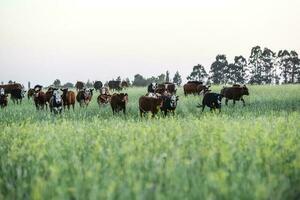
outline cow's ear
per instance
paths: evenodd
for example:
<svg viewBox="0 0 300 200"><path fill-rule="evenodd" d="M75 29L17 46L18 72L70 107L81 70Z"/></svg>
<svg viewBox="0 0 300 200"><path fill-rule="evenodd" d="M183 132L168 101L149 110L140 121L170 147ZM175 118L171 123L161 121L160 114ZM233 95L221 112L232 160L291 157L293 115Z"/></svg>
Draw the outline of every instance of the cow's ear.
<svg viewBox="0 0 300 200"><path fill-rule="evenodd" d="M179 96L176 96L176 101L180 100L179 99Z"/></svg>
<svg viewBox="0 0 300 200"><path fill-rule="evenodd" d="M208 85L207 88L210 88L211 86L212 85Z"/></svg>
<svg viewBox="0 0 300 200"><path fill-rule="evenodd" d="M95 90L93 89L95 88L91 89L91 91Z"/></svg>

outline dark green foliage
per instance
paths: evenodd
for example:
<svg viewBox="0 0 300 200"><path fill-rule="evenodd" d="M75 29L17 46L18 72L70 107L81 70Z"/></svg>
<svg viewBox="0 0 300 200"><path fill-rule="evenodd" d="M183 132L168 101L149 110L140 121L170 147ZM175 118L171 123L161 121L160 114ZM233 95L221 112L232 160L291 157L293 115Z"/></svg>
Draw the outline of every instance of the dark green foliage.
<svg viewBox="0 0 300 200"><path fill-rule="evenodd" d="M58 79L57 79L53 82L53 86L56 87L60 87L61 85L61 81Z"/></svg>
<svg viewBox="0 0 300 200"><path fill-rule="evenodd" d="M193 71L191 73L187 78L187 80L201 81L204 82L205 80L208 76L208 75L204 67L200 64L197 65L193 67Z"/></svg>
<svg viewBox="0 0 300 200"><path fill-rule="evenodd" d="M62 86L65 88L73 88L74 86L74 84L69 82L66 83Z"/></svg>
<svg viewBox="0 0 300 200"><path fill-rule="evenodd" d="M281 75L284 83L292 83L299 82L299 76L300 70L299 66L300 60L299 60L297 52L293 51L289 52L286 50L280 50L278 53L278 58L281 71Z"/></svg>
<svg viewBox="0 0 300 200"><path fill-rule="evenodd" d="M173 79L173 83L174 83L178 86L180 86L182 82L182 80L181 76L177 70L176 72Z"/></svg>
<svg viewBox="0 0 300 200"><path fill-rule="evenodd" d="M166 75L165 82L170 82L170 75L169 71L166 71Z"/></svg>
<svg viewBox="0 0 300 200"><path fill-rule="evenodd" d="M226 75L227 75L226 79L227 79L229 83L240 83L242 84L246 83L247 73L246 75L247 67L247 63L246 59L242 56L236 56L234 59L234 63L232 63L228 65L228 69Z"/></svg>
<svg viewBox="0 0 300 200"><path fill-rule="evenodd" d="M216 61L213 63L212 63L210 71L211 76L210 77L210 81L211 81L215 84L226 84L228 81L229 76L228 75L228 62L225 55L217 55L216 57Z"/></svg>

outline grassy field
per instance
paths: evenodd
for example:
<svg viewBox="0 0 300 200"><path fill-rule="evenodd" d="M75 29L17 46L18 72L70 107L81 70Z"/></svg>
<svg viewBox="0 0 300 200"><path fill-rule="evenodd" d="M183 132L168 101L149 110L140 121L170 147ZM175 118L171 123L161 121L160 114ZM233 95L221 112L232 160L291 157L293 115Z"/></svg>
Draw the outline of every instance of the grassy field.
<svg viewBox="0 0 300 200"><path fill-rule="evenodd" d="M138 97L145 93L146 88L131 88L127 91L129 95L128 116L119 115L113 116L109 106L99 108L95 100L96 94L92 103L87 109L80 109L77 104L75 111L66 111L60 116L55 116L45 111L37 113L32 101L16 106L11 104L5 109L0 111L0 199L169 199L300 199L300 85L286 85L284 86L249 86L250 96L245 97L246 108L239 102L234 106L223 106L221 113L211 113L207 108L203 114L196 106L200 101L200 97L194 96L184 97L181 89L179 89L180 100L175 117L161 117L140 119L138 111ZM213 86L213 91L220 91L220 87Z"/></svg>

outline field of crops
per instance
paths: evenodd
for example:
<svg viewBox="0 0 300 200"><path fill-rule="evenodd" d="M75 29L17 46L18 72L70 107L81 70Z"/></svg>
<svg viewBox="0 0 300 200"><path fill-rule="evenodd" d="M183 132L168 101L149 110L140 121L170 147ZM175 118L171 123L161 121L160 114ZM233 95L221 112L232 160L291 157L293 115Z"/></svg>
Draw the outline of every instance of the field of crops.
<svg viewBox="0 0 300 200"><path fill-rule="evenodd" d="M231 101L228 107L223 105L221 113L211 113L207 108L203 114L196 106L200 101L200 97L192 96L184 97L181 88L178 93L180 97L175 117L163 117L159 115L154 119L148 118L140 119L138 111L138 97L145 93L146 88L131 88L127 90L129 97L128 112L126 116L120 115L113 116L110 107L98 107L95 94L91 105L86 109L80 109L77 104L75 111L66 111L60 116L55 116L45 111L36 111L32 101L25 100L24 104L16 106L10 104L6 109L0 110L0 199L196 199L300 199L300 85L286 85L284 86L249 86L250 96L245 97L246 108L239 102L233 107ZM212 91L220 91L220 87L213 86Z"/></svg>

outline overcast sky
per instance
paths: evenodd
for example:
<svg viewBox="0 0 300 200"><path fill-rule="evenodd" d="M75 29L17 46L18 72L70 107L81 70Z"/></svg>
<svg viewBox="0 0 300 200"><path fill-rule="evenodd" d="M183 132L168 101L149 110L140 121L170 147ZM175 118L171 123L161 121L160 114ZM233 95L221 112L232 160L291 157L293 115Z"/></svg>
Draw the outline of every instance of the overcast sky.
<svg viewBox="0 0 300 200"><path fill-rule="evenodd" d="M251 48L256 45L270 48L275 51L282 49L295 50L300 54L300 0L197 0L193 1L163 0L144 1L140 0L30 0L0 0L0 81L14 80L26 84L29 80L34 84L38 83L46 85L52 83L54 79L59 78L63 83L67 81L76 82L76 80L99 80L104 81L120 76L124 78L128 77L132 80L134 75L139 73L146 77L163 73L169 69L172 77L177 69L182 75L184 79L196 64L203 64L208 71L217 54L226 54L230 63L236 55L249 56Z"/></svg>

